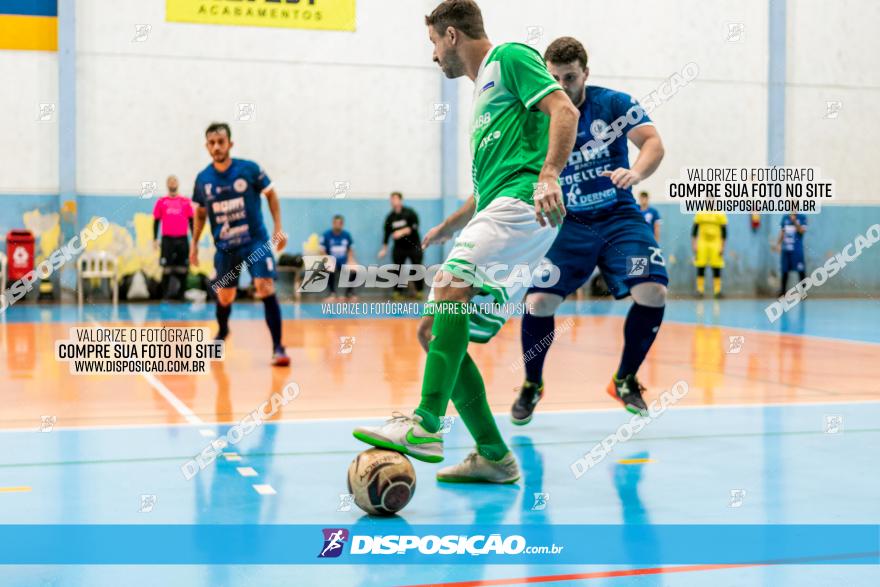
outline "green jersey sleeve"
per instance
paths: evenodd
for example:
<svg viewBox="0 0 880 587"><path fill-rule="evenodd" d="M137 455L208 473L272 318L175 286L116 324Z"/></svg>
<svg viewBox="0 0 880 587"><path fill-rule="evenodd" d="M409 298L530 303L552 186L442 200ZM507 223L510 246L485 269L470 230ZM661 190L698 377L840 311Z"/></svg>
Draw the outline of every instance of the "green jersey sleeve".
<svg viewBox="0 0 880 587"><path fill-rule="evenodd" d="M562 89L549 73L541 56L536 50L526 45L518 43L508 43L503 48L503 52L499 57L502 77L510 92L514 95L529 109L533 109L538 102L551 92Z"/></svg>

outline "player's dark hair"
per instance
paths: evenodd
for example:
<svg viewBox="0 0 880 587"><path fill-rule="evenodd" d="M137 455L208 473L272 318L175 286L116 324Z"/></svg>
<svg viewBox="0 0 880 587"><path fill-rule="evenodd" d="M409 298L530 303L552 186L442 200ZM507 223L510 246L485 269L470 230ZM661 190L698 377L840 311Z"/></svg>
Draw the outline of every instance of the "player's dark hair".
<svg viewBox="0 0 880 587"><path fill-rule="evenodd" d="M440 35L444 34L447 28L451 26L473 39L482 39L487 38L480 8L474 0L445 0L435 8L430 15L425 15L425 24L433 27Z"/></svg>
<svg viewBox="0 0 880 587"><path fill-rule="evenodd" d="M646 191L644 190L639 192L639 197L649 197L649 193Z"/></svg>
<svg viewBox="0 0 880 587"><path fill-rule="evenodd" d="M231 139L231 128L227 123L223 122L212 122L208 127L205 132L205 136L212 133L222 131L220 130L225 130L228 138Z"/></svg>
<svg viewBox="0 0 880 587"><path fill-rule="evenodd" d="M401 200L403 200L403 196L401 192L397 191L395 191L391 193L390 196L396 196Z"/></svg>
<svg viewBox="0 0 880 587"><path fill-rule="evenodd" d="M333 220L333 221L340 220L344 222L344 217L340 214L334 215Z"/></svg>
<svg viewBox="0 0 880 587"><path fill-rule="evenodd" d="M587 51L581 43L572 37L560 37L552 42L546 49L544 57L545 61L559 65L563 65L571 63L578 60L583 68L587 68L588 58Z"/></svg>

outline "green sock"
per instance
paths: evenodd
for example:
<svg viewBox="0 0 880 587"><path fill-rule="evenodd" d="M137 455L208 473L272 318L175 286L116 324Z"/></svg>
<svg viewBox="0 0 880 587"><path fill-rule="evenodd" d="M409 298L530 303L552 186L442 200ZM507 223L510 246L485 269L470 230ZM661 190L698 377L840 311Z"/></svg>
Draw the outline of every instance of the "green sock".
<svg viewBox="0 0 880 587"><path fill-rule="evenodd" d="M414 413L422 417L422 426L430 432L435 433L441 428L440 418L444 415L456 381L463 358L466 354L469 338L469 316L467 312L467 304L462 302L435 302L434 307L436 311L432 328L433 339L430 344L424 372L421 403Z"/></svg>
<svg viewBox="0 0 880 587"><path fill-rule="evenodd" d="M488 404L483 380L477 366L469 354L465 354L451 398L461 418L476 442L478 451L483 457L497 462L510 451L502 438Z"/></svg>

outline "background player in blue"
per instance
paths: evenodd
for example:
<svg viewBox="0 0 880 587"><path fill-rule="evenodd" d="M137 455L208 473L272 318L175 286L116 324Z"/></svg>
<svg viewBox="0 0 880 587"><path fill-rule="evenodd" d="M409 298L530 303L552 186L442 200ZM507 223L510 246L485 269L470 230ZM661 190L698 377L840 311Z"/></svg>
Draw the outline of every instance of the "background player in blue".
<svg viewBox="0 0 880 587"><path fill-rule="evenodd" d="M323 233L319 240L319 244L324 254L333 256L335 260L334 274L329 281L330 294L328 298L330 302L335 301L338 293L340 298L344 297L350 301L356 301L350 287L338 287L343 265L356 263L353 246L353 238L344 228L344 217L338 214L333 217L332 228Z"/></svg>
<svg viewBox="0 0 880 587"><path fill-rule="evenodd" d="M635 201L630 187L653 174L665 154L660 137L644 110L627 94L586 84L589 73L586 50L575 38L563 37L552 42L544 55L548 68L580 112L576 145L560 178L567 213L559 234L547 255L547 261L560 269L560 280L553 286L532 287L525 299L529 312L523 317L521 338L524 352L537 355L525 364L525 381L512 408L512 422L520 425L528 423L543 392L543 364L554 335L554 313L565 298L584 284L598 264L610 290L618 300L631 294L634 302L624 324L624 347L619 365L606 391L630 412L646 414L647 409L636 374L656 336L663 318L668 279L661 250ZM631 169L629 164L627 138L639 148L639 154Z"/></svg>
<svg viewBox="0 0 880 587"><path fill-rule="evenodd" d="M649 205L649 195L647 191L641 191L639 194L639 207L643 217L647 224L651 226L655 239L659 244L660 240L660 228L662 221L659 211Z"/></svg>
<svg viewBox="0 0 880 587"><path fill-rule="evenodd" d="M803 214L791 214L783 217L781 221L781 228L778 240L774 249L781 252L781 285L780 296L786 295L789 271L797 271L801 282L806 276L805 260L804 256L803 239L807 226L807 217Z"/></svg>
<svg viewBox="0 0 880 587"><path fill-rule="evenodd" d="M212 123L206 130L206 148L214 161L197 175L192 199L197 205L194 221L193 240L190 249L190 261L194 266L198 264L198 243L207 216L216 248L214 263L217 276L214 286L217 294L216 316L218 323L217 339L225 340L229 333L228 322L236 295L238 282L242 268L246 266L253 279L257 297L264 303L265 319L271 334L273 348L272 365L286 367L290 363L281 341L282 325L280 307L275 294L274 280L276 275L273 245L282 250L286 244L286 236L281 227L280 207L277 195L266 173L253 161L231 158L230 151L233 145L230 127L225 123ZM261 195L265 195L273 218L274 228L271 242L263 221Z"/></svg>

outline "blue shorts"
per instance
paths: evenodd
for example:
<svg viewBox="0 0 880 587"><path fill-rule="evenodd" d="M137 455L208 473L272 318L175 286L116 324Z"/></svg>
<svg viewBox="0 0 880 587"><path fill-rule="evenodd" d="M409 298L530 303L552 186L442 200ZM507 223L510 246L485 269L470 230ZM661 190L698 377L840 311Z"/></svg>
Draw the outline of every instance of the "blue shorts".
<svg viewBox="0 0 880 587"><path fill-rule="evenodd" d="M216 273L216 283L221 287L237 287L238 282L242 269L246 267L252 278L265 278L276 279L275 259L271 249L265 241L246 244L232 249L225 250L217 249L214 258L214 265Z"/></svg>
<svg viewBox="0 0 880 587"><path fill-rule="evenodd" d="M792 271L802 272L805 271L805 264L803 251L782 251L781 256L781 273L784 275Z"/></svg>
<svg viewBox="0 0 880 587"><path fill-rule="evenodd" d="M616 299L627 297L632 286L644 282L653 282L668 285L668 277L662 252L654 237L653 230L636 207L632 206L618 209L605 216L587 222L572 215L566 216L559 234L547 254L547 259L560 270L560 279L555 285L538 285L531 288L529 292L553 293L565 297L577 290L589 279L598 264L609 289Z"/></svg>

